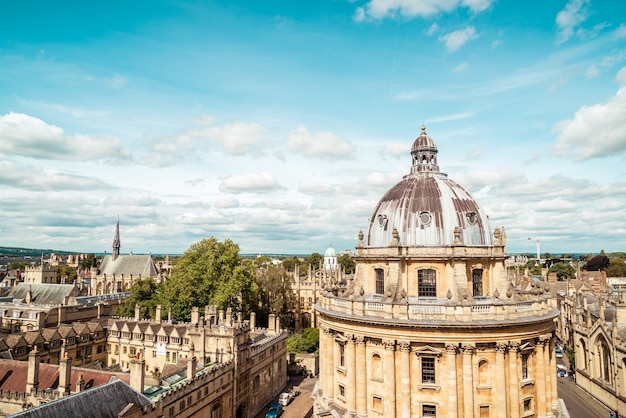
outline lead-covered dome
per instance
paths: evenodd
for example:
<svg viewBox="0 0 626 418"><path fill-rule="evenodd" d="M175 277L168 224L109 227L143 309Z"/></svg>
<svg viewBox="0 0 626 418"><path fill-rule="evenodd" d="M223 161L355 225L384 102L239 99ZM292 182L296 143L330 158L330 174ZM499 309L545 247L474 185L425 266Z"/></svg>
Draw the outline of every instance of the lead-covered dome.
<svg viewBox="0 0 626 418"><path fill-rule="evenodd" d="M394 239L394 228L398 233L399 246L448 246L460 244L470 246L492 246L493 242L487 216L471 195L461 186L439 171L437 160L438 151L434 141L426 133L423 125L421 134L414 142L411 149L412 163L411 172L382 197L376 207L369 223L366 245L370 247L388 247Z"/></svg>

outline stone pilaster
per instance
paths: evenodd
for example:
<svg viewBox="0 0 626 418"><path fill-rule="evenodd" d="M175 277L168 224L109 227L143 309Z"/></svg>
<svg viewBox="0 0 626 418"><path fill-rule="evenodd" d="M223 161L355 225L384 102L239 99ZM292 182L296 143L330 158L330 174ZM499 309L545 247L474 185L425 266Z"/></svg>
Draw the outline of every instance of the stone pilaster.
<svg viewBox="0 0 626 418"><path fill-rule="evenodd" d="M357 368L356 373L356 396L357 414L359 417L363 417L367 416L367 365L368 361L366 351L366 342L364 336L358 336L355 338L356 346Z"/></svg>
<svg viewBox="0 0 626 418"><path fill-rule="evenodd" d="M510 411L510 418L519 418L520 414L520 398L519 400L520 387L519 383L520 379L518 364L518 356L520 341L510 341L508 349L509 371L509 381Z"/></svg>
<svg viewBox="0 0 626 418"><path fill-rule="evenodd" d="M542 417L546 415L547 410L546 401L546 382L545 380L546 374L550 374L551 372L546 373L545 368L546 367L544 354L546 342L544 338L539 338L535 347L536 368L533 372L532 378L535 379L535 383L537 388L537 398L536 409L538 416Z"/></svg>
<svg viewBox="0 0 626 418"><path fill-rule="evenodd" d="M351 417L356 415L356 363L357 365L356 356L356 342L353 335L349 334L346 335L347 340L345 344L345 352L346 374L347 382L345 390L347 412L347 416Z"/></svg>
<svg viewBox="0 0 626 418"><path fill-rule="evenodd" d="M325 351L324 356L326 360L323 383L323 394L329 399L334 398L334 390L335 382L334 375L335 359L334 361L335 353L335 345L333 333L328 327L323 329Z"/></svg>
<svg viewBox="0 0 626 418"><path fill-rule="evenodd" d="M396 417L396 405L395 370L395 352L396 348L394 340L384 340L383 343L385 347L384 369L383 373L384 379L385 394L384 403L384 417Z"/></svg>
<svg viewBox="0 0 626 418"><path fill-rule="evenodd" d="M507 410L507 399L506 395L508 391L506 379L505 355L507 344L502 342L496 343L496 353L495 376L494 386L496 393L496 401L495 410L493 416L507 416L510 414Z"/></svg>
<svg viewBox="0 0 626 418"><path fill-rule="evenodd" d="M446 343L445 347L446 349L446 363L448 375L447 377L448 381L449 401L447 406L448 410L448 418L459 418L458 392L457 371L456 364L457 366L457 360L458 344Z"/></svg>
<svg viewBox="0 0 626 418"><path fill-rule="evenodd" d="M463 409L465 417L474 417L474 393L473 370L472 358L475 350L475 344L467 343L462 344L463 372Z"/></svg>
<svg viewBox="0 0 626 418"><path fill-rule="evenodd" d="M398 372L400 387L399 396L396 403L397 412L395 417L407 418L411 418L411 409L410 370L410 358L411 346L409 342L403 342L399 344L399 352L397 350L399 374Z"/></svg>

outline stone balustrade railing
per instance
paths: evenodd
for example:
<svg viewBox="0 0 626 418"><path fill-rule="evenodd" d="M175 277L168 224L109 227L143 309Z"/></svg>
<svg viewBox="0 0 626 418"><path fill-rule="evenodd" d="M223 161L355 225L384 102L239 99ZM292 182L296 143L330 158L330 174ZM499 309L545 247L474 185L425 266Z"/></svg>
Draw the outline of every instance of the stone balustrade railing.
<svg viewBox="0 0 626 418"><path fill-rule="evenodd" d="M398 320L428 322L466 323L478 321L508 321L528 318L532 316L541 317L558 315L558 311L549 302L549 297L539 297L524 301L516 301L487 297L473 302L466 300L461 303L453 302L446 299L434 299L430 298L422 301L418 298L412 298L399 302L386 302L372 298L349 298L337 297L327 293L319 299L317 307L322 310L332 315L334 313L360 317L376 317L388 320Z"/></svg>

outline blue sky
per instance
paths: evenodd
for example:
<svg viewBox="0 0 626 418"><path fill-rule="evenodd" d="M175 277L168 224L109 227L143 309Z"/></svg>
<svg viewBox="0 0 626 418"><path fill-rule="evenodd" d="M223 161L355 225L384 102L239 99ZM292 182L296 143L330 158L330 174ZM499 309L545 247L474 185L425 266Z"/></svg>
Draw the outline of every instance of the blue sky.
<svg viewBox="0 0 626 418"><path fill-rule="evenodd" d="M322 253L330 242L337 250L352 249L381 195L410 171L410 147L423 124L438 146L440 169L471 192L490 217L491 227L505 226L509 251L534 253L537 238L543 252L625 251L626 157L626 6L617 1L359 0L186 2L158 1L57 1L0 1L0 245L92 252L110 251L116 219L120 219L122 252L182 253L193 243L210 236L236 241L244 253Z"/></svg>

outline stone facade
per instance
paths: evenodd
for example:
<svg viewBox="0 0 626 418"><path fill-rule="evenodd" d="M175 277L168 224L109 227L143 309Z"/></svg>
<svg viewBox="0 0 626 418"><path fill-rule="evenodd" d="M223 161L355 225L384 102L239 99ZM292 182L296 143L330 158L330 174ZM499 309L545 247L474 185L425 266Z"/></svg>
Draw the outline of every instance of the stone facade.
<svg viewBox="0 0 626 418"><path fill-rule="evenodd" d="M439 171L434 143L422 127L422 135L412 144L412 172L382 198L371 219L367 235L360 232L356 249L356 274L344 283L326 283L316 306L320 331L320 378L315 400L315 414L345 417L552 417L559 414L554 355L554 321L558 313L547 283L533 283L524 291L508 280L505 265L506 233L498 227L490 235L487 217L469 194Z"/></svg>

